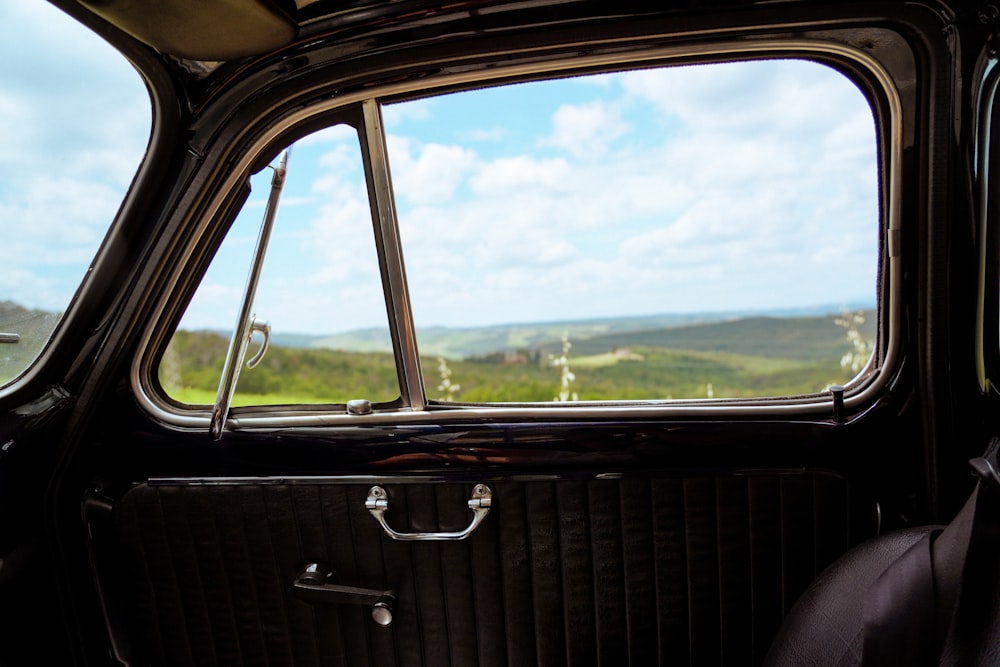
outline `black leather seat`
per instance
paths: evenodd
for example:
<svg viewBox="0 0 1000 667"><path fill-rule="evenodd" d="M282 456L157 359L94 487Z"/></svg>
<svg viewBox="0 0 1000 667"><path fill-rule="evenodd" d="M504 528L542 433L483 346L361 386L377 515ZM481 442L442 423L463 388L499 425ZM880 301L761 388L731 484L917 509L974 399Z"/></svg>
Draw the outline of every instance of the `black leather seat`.
<svg viewBox="0 0 1000 667"><path fill-rule="evenodd" d="M768 665L979 665L1000 666L1000 463L1000 438L993 440L984 455L969 462L979 482L958 514L947 527L924 526L880 536L850 551L819 576L792 609L764 662Z"/></svg>
<svg viewBox="0 0 1000 667"><path fill-rule="evenodd" d="M935 526L922 526L889 533L870 540L854 548L825 570L810 586L790 611L764 662L769 666L857 665L862 663L864 604L866 593L879 577L906 551L928 533L939 528Z"/></svg>

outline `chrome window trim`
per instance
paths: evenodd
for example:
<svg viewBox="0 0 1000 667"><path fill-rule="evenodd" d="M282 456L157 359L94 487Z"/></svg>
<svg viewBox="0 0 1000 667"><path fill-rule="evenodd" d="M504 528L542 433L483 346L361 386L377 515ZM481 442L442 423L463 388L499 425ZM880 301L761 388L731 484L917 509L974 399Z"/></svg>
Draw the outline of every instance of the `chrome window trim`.
<svg viewBox="0 0 1000 667"><path fill-rule="evenodd" d="M408 290L394 198L391 184L387 151L380 103L373 98L362 102L363 126L367 150L363 150L362 159L369 162L372 175L375 200L372 204L377 210L378 223L376 227L377 246L384 255L383 268L385 272L383 290L387 291L387 301L392 304L388 317L394 352L396 358L403 404L414 410L423 410L427 404L417 347L416 336Z"/></svg>
<svg viewBox="0 0 1000 667"><path fill-rule="evenodd" d="M481 482L490 483L518 483L572 481L613 481L649 478L644 474L625 472L575 472L570 475L555 473L537 473L484 471L480 474L460 472L445 474L440 473L372 475L367 474L252 476L151 477L145 480L146 485L153 487L194 487L206 486L215 487L238 486L345 486L350 485L363 486L376 485L387 486L402 485L464 484L473 485ZM727 474L760 474L798 476L806 472L830 474L825 468L815 466L803 468L773 467L729 470ZM666 479L670 474L663 474Z"/></svg>
<svg viewBox="0 0 1000 667"><path fill-rule="evenodd" d="M435 91L470 84L533 76L567 74L592 68L671 64L671 60L784 57L830 56L860 65L880 88L887 106L885 122L877 126L877 140L885 152L879 166L884 180L879 210L885 202L881 259L888 264L879 305L886 317L879 335L885 339L884 354L877 347L867 368L847 385L843 407L856 411L872 404L881 394L891 375L883 370L895 370L899 354L900 288L903 273L900 259L901 195L902 102L888 71L872 55L845 44L815 39L750 39L723 44L664 47L621 54L566 57L539 63L510 65L445 75L433 80L406 81L337 96L295 111L265 130L246 153L227 166L230 174L215 193L199 223L195 236L201 238L229 194L245 176L262 151L292 127L318 115L369 101L376 106L381 99L415 93L433 95ZM826 393L788 397L745 399L687 399L664 401L577 402L570 404L428 404L420 400L403 407L362 416L328 412L317 415L316 405L300 410L296 406L235 408L226 423L230 430L328 426L438 423L450 421L529 419L553 420L580 419L744 418L765 419L798 417L829 419L833 411L833 398ZM158 337L169 297L180 280L180 268L175 268L146 328L132 364L129 380L141 406L157 421L181 429L208 429L211 409L178 408L157 395L152 386L151 341ZM408 377L419 379L419 360L414 349L405 351ZM186 267L195 251L191 243L175 266ZM413 330L407 322L401 322L405 342ZM409 298L404 292L399 297L408 309ZM415 397L424 399L422 387Z"/></svg>

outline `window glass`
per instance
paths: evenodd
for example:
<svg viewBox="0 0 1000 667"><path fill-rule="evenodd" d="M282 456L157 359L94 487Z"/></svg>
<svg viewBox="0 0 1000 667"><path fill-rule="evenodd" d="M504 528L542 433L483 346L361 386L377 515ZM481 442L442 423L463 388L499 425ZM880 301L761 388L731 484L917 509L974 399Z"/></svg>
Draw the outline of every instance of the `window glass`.
<svg viewBox="0 0 1000 667"><path fill-rule="evenodd" d="M358 136L354 128L340 124L300 140L291 148L284 186L253 305L254 319L271 324L271 344L261 363L253 368L242 367L232 406L335 403L364 398L374 403L394 401L400 395L391 343ZM251 192L202 281L161 361L158 378L169 396L182 403L213 405L270 190L273 171L268 167L251 178ZM259 333L251 341L248 358L259 348ZM347 330L352 332L347 340L329 334Z"/></svg>
<svg viewBox="0 0 1000 667"><path fill-rule="evenodd" d="M862 370L873 348L879 244L878 174L874 120L868 101L854 84L830 67L807 61L773 60L651 69L493 87L384 106L391 169L418 341L429 398L470 402L761 397L809 394L852 379Z"/></svg>
<svg viewBox="0 0 1000 667"><path fill-rule="evenodd" d="M27 369L41 352L74 297L127 190L147 145L150 127L150 99L139 76L124 58L105 42L47 2L17 3L0 5L0 24L9 27L0 43L0 213L5 238L0 246L0 334L0 384L7 384Z"/></svg>

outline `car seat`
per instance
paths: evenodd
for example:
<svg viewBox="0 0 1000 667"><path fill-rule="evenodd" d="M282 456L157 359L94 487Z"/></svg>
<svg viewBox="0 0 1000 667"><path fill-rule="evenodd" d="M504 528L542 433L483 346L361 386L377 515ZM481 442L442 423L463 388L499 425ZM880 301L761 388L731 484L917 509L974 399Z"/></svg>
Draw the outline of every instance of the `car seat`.
<svg viewBox="0 0 1000 667"><path fill-rule="evenodd" d="M815 580L790 611L763 664L773 667L791 665L1000 665L1000 470L1000 439L993 441L984 455L969 462L980 480L963 508L949 525L905 529L871 539L846 553Z"/></svg>

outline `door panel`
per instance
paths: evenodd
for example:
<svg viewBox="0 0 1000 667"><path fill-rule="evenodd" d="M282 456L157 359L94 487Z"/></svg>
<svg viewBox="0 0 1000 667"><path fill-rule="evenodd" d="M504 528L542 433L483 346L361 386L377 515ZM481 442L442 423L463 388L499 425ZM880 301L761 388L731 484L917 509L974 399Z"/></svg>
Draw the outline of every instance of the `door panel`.
<svg viewBox="0 0 1000 667"><path fill-rule="evenodd" d="M133 487L115 508L117 566L125 576L131 648L139 664L435 665L620 664L627 657L632 664L747 664L761 660L785 612L817 573L851 544L855 503L844 478L823 471L772 472L606 479L487 479L494 495L491 513L467 541L407 542L390 540L364 507L369 488L375 480L389 492L388 523L399 532L458 530L468 525L471 482L358 477L286 480L156 480ZM386 628L372 622L368 606L318 604L297 599L292 582L311 561L328 564L341 585L396 591L394 622Z"/></svg>

